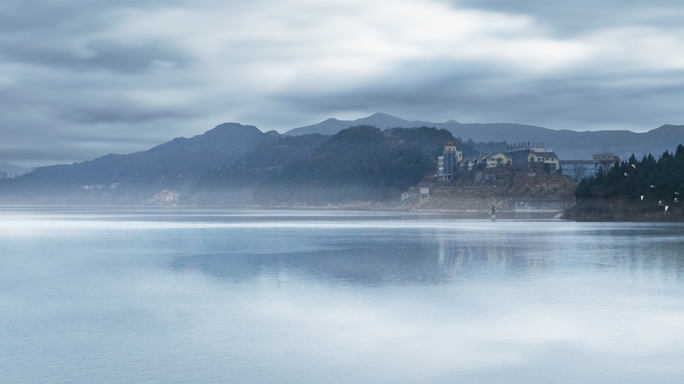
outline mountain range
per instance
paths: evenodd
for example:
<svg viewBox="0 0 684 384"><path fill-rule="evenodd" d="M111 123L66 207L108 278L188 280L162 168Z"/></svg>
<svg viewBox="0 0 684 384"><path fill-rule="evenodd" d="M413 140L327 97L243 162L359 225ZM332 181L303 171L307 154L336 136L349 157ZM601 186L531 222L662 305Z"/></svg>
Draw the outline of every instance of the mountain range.
<svg viewBox="0 0 684 384"><path fill-rule="evenodd" d="M315 133L333 135L342 130L354 126L371 126L382 129L397 128L435 127L448 129L448 127L459 124L456 120L450 120L445 123L435 123L423 121L409 121L390 115L382 113L376 113L367 117L354 120L339 120L334 118L330 118L320 123L303 127L292 129L284 133L286 135L296 136L306 134L313 134Z"/></svg>
<svg viewBox="0 0 684 384"><path fill-rule="evenodd" d="M555 152L561 160L590 160L593 154L610 152L625 159L634 154L638 159L651 153L658 154L666 150L673 152L680 143L684 142L684 125L665 125L644 133L637 133L625 130L586 131L556 130L536 126L510 123L462 123L452 120L442 123L419 121L410 121L382 113L377 113L370 116L352 121L346 120L328 119L320 123L290 130L284 133L292 136L312 133L333 134L348 127L360 125L368 125L383 129L398 127L407 128L427 126L450 131L455 137L459 137L466 141L471 138L474 142L504 141L510 144L522 142L543 142L548 150Z"/></svg>
<svg viewBox="0 0 684 384"><path fill-rule="evenodd" d="M263 132L254 126L229 123L219 125L203 134L188 138L177 138L148 150L124 155L112 154L79 163L41 167L25 175L0 181L0 200L11 202L30 201L81 203L96 202L125 203L144 202L163 189L179 191L191 203L211 204L219 200L221 204L243 203L318 202L316 203L389 199L436 172L436 161L446 143L453 141L465 157L477 155L481 152L498 152L519 141L546 142L546 146L556 152L561 160L589 160L594 153L611 152L626 160L633 152L638 158L643 154L674 149L684 141L684 126L666 125L645 133L621 131L576 132L516 124L462 124L452 120L444 123L410 122L387 114L375 114L366 118L353 121L329 119L319 124L291 130L282 135L274 131Z"/></svg>
<svg viewBox="0 0 684 384"><path fill-rule="evenodd" d="M17 175L22 175L31 171L33 169L19 166L9 163L0 160L0 178L6 175L10 177L19 176Z"/></svg>
<svg viewBox="0 0 684 384"><path fill-rule="evenodd" d="M434 173L436 161L446 143L454 142L467 153L475 154L479 151L471 144L461 142L448 131L431 128L404 129L395 128L382 131L375 127L361 126L345 129L333 135L313 134L286 136L273 132L262 132L254 126L226 123L191 138L177 138L148 150L125 155L112 154L79 163L41 167L26 175L8 180L0 180L0 200L9 202L114 203L140 203L150 199L156 193L166 189L180 192L186 203L211 204L241 204L295 202L341 202L353 200L380 201L397 197L401 192Z"/></svg>

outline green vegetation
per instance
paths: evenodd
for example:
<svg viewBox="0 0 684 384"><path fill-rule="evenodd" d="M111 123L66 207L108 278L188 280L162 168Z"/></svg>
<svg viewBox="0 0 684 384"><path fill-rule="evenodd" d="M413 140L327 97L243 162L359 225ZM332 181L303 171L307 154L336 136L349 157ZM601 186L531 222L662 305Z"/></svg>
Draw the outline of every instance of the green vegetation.
<svg viewBox="0 0 684 384"><path fill-rule="evenodd" d="M463 151L463 157L466 158L480 155L482 153L501 153L505 152L508 148L508 144L504 141L500 142L493 142L493 141L478 143L474 142L471 138L465 144Z"/></svg>
<svg viewBox="0 0 684 384"><path fill-rule="evenodd" d="M650 154L638 162L633 155L628 161L580 182L575 194L577 201L576 207L569 213L570 217L581 220L681 220L684 216L680 201L684 196L684 146L679 145L674 154L666 152L657 160Z"/></svg>
<svg viewBox="0 0 684 384"><path fill-rule="evenodd" d="M266 204L295 203L310 204L336 203L354 201L384 201L396 199L402 191L435 173L437 157L441 155L446 142L455 142L459 148L465 145L447 130L423 127L410 129L400 128L384 130L368 126L358 126L343 130L332 136L315 135L289 136L257 146L232 165L204 174L193 192L213 191L217 189L230 190L250 188L251 203Z"/></svg>
<svg viewBox="0 0 684 384"><path fill-rule="evenodd" d="M262 186L261 196L268 200L293 201L316 203L361 200L383 201L397 198L399 194L435 171L435 155L440 154L446 142L455 140L449 131L430 128L381 130L377 128L366 126L360 126L343 130L318 147L309 157L292 162L281 171L265 181Z"/></svg>
<svg viewBox="0 0 684 384"><path fill-rule="evenodd" d="M230 198L235 202L266 205L343 203L353 201L385 201L398 198L401 192L435 173L437 157L441 155L445 144L451 141L460 147L471 148L457 139L447 130L423 127L410 129L400 128L384 130L369 126L358 126L343 130L332 136L316 134L297 136L287 136L262 142L245 153L236 162L204 172L194 181L188 195L194 196L193 202L208 203L212 200L222 199L222 192L233 193ZM249 194L235 194L249 189Z"/></svg>

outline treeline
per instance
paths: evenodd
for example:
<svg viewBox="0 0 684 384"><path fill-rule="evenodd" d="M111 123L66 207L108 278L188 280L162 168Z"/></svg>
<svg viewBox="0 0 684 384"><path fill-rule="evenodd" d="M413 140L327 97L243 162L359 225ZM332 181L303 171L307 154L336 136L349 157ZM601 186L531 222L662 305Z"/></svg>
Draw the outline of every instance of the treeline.
<svg viewBox="0 0 684 384"><path fill-rule="evenodd" d="M483 153L502 153L508 150L508 145L505 141L499 142L495 142L491 141L487 142L476 142L469 138L468 141L464 143L463 156L465 158L473 157L478 156Z"/></svg>
<svg viewBox="0 0 684 384"><path fill-rule="evenodd" d="M575 208L570 212L570 216L591 220L592 216L598 220L613 218L628 220L657 219L662 212L662 217L674 219L682 217L681 199L684 195L684 146L680 144L674 154L667 151L657 160L650 154L641 160L637 160L633 154L628 160L606 171L601 171L595 176L582 180L579 184L575 193L577 204Z"/></svg>

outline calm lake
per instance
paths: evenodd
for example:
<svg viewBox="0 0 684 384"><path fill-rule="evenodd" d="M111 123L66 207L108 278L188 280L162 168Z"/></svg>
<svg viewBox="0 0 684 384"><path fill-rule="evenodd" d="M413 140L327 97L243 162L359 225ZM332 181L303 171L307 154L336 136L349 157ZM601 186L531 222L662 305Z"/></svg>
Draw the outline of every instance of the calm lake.
<svg viewBox="0 0 684 384"><path fill-rule="evenodd" d="M453 215L371 212L204 210L153 208L0 207L0 383L684 383L684 224L623 223L578 223L555 220L466 219Z"/></svg>

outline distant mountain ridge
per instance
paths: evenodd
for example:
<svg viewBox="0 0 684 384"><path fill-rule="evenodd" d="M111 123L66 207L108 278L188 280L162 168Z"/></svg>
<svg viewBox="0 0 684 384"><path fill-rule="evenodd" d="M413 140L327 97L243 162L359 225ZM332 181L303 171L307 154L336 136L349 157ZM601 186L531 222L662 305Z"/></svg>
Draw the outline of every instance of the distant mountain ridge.
<svg viewBox="0 0 684 384"><path fill-rule="evenodd" d="M562 160L574 160L591 159L592 154L610 152L625 159L633 154L640 158L650 153L661 153L665 151L674 151L679 143L684 142L684 125L665 125L641 134L625 130L584 131L558 130L529 125L510 123L462 123L452 120L442 123L419 121L409 121L383 113L377 113L367 117L351 121L328 119L320 123L290 130L283 134L292 136L315 133L334 134L343 129L358 125L368 125L383 129L398 127L411 128L423 126L449 130L456 137L461 137L464 141L471 139L476 142L505 141L510 144L521 142L544 142L547 148L557 153Z"/></svg>
<svg viewBox="0 0 684 384"><path fill-rule="evenodd" d="M3 174L14 175L22 175L31 171L33 169L29 168L23 167L2 161L0 161L0 176L1 178Z"/></svg>
<svg viewBox="0 0 684 384"><path fill-rule="evenodd" d="M59 165L40 167L16 182L30 183L34 180L41 180L55 187L70 186L77 184L109 184L113 183L136 184L140 183L145 184L156 183L160 185L173 184L172 180L190 177L219 166L232 163L258 143L272 137L272 133L262 133L257 127L232 123L224 123L202 134L189 138L180 137L145 151L122 155L110 154L88 161L66 165Z"/></svg>
<svg viewBox="0 0 684 384"><path fill-rule="evenodd" d="M108 155L80 163L42 167L29 174L10 180L0 180L0 198L9 202L78 203L102 203L125 204L147 202L162 190L171 190L183 196L185 204L252 204L288 202L337 202L353 200L385 200L397 197L401 192L434 173L437 160L447 142L454 142L465 151L476 152L471 144L463 143L448 131L433 128L411 129L396 128L382 131L375 127L359 126L343 130L335 135L314 134L295 136L282 136L274 132L262 132L255 127L228 122L191 138L177 138L148 150L124 155Z"/></svg>
<svg viewBox="0 0 684 384"><path fill-rule="evenodd" d="M387 114L383 113L376 113L367 117L354 120L339 120L334 118L330 118L320 123L303 127L291 129L283 134L286 135L295 136L299 135L319 133L333 135L344 129L354 126L372 126L380 129L399 128L415 128L427 126L432 127L440 128L447 128L443 125L452 125L459 124L456 120L451 120L445 123L436 123L421 121L410 121Z"/></svg>
<svg viewBox="0 0 684 384"><path fill-rule="evenodd" d="M319 125L295 132L308 134L279 134L273 131L263 132L254 126L228 122L191 138L177 138L148 150L124 155L111 154L79 163L41 167L25 175L11 179L0 180L0 197L6 201L19 201L116 203L145 202L161 190L174 190L185 196L206 196L197 203L210 204L217 199L226 204L268 201L274 204L279 200L300 201L341 201L352 199L386 199L436 171L437 159L447 142L453 141L465 156L474 156L483 151L504 151L507 143L522 141L543 141L563 159L590 159L593 153L612 152L626 160L630 155L676 149L676 145L684 142L684 126L666 125L645 133L621 131L577 132L514 124L463 124L453 121L437 124L420 121L409 122L386 114L375 114L366 118L353 121L327 120ZM316 130L335 130L342 125L353 125L332 135L310 133ZM420 126L424 128L385 128L393 125ZM226 191L234 191L235 195L226 195Z"/></svg>

